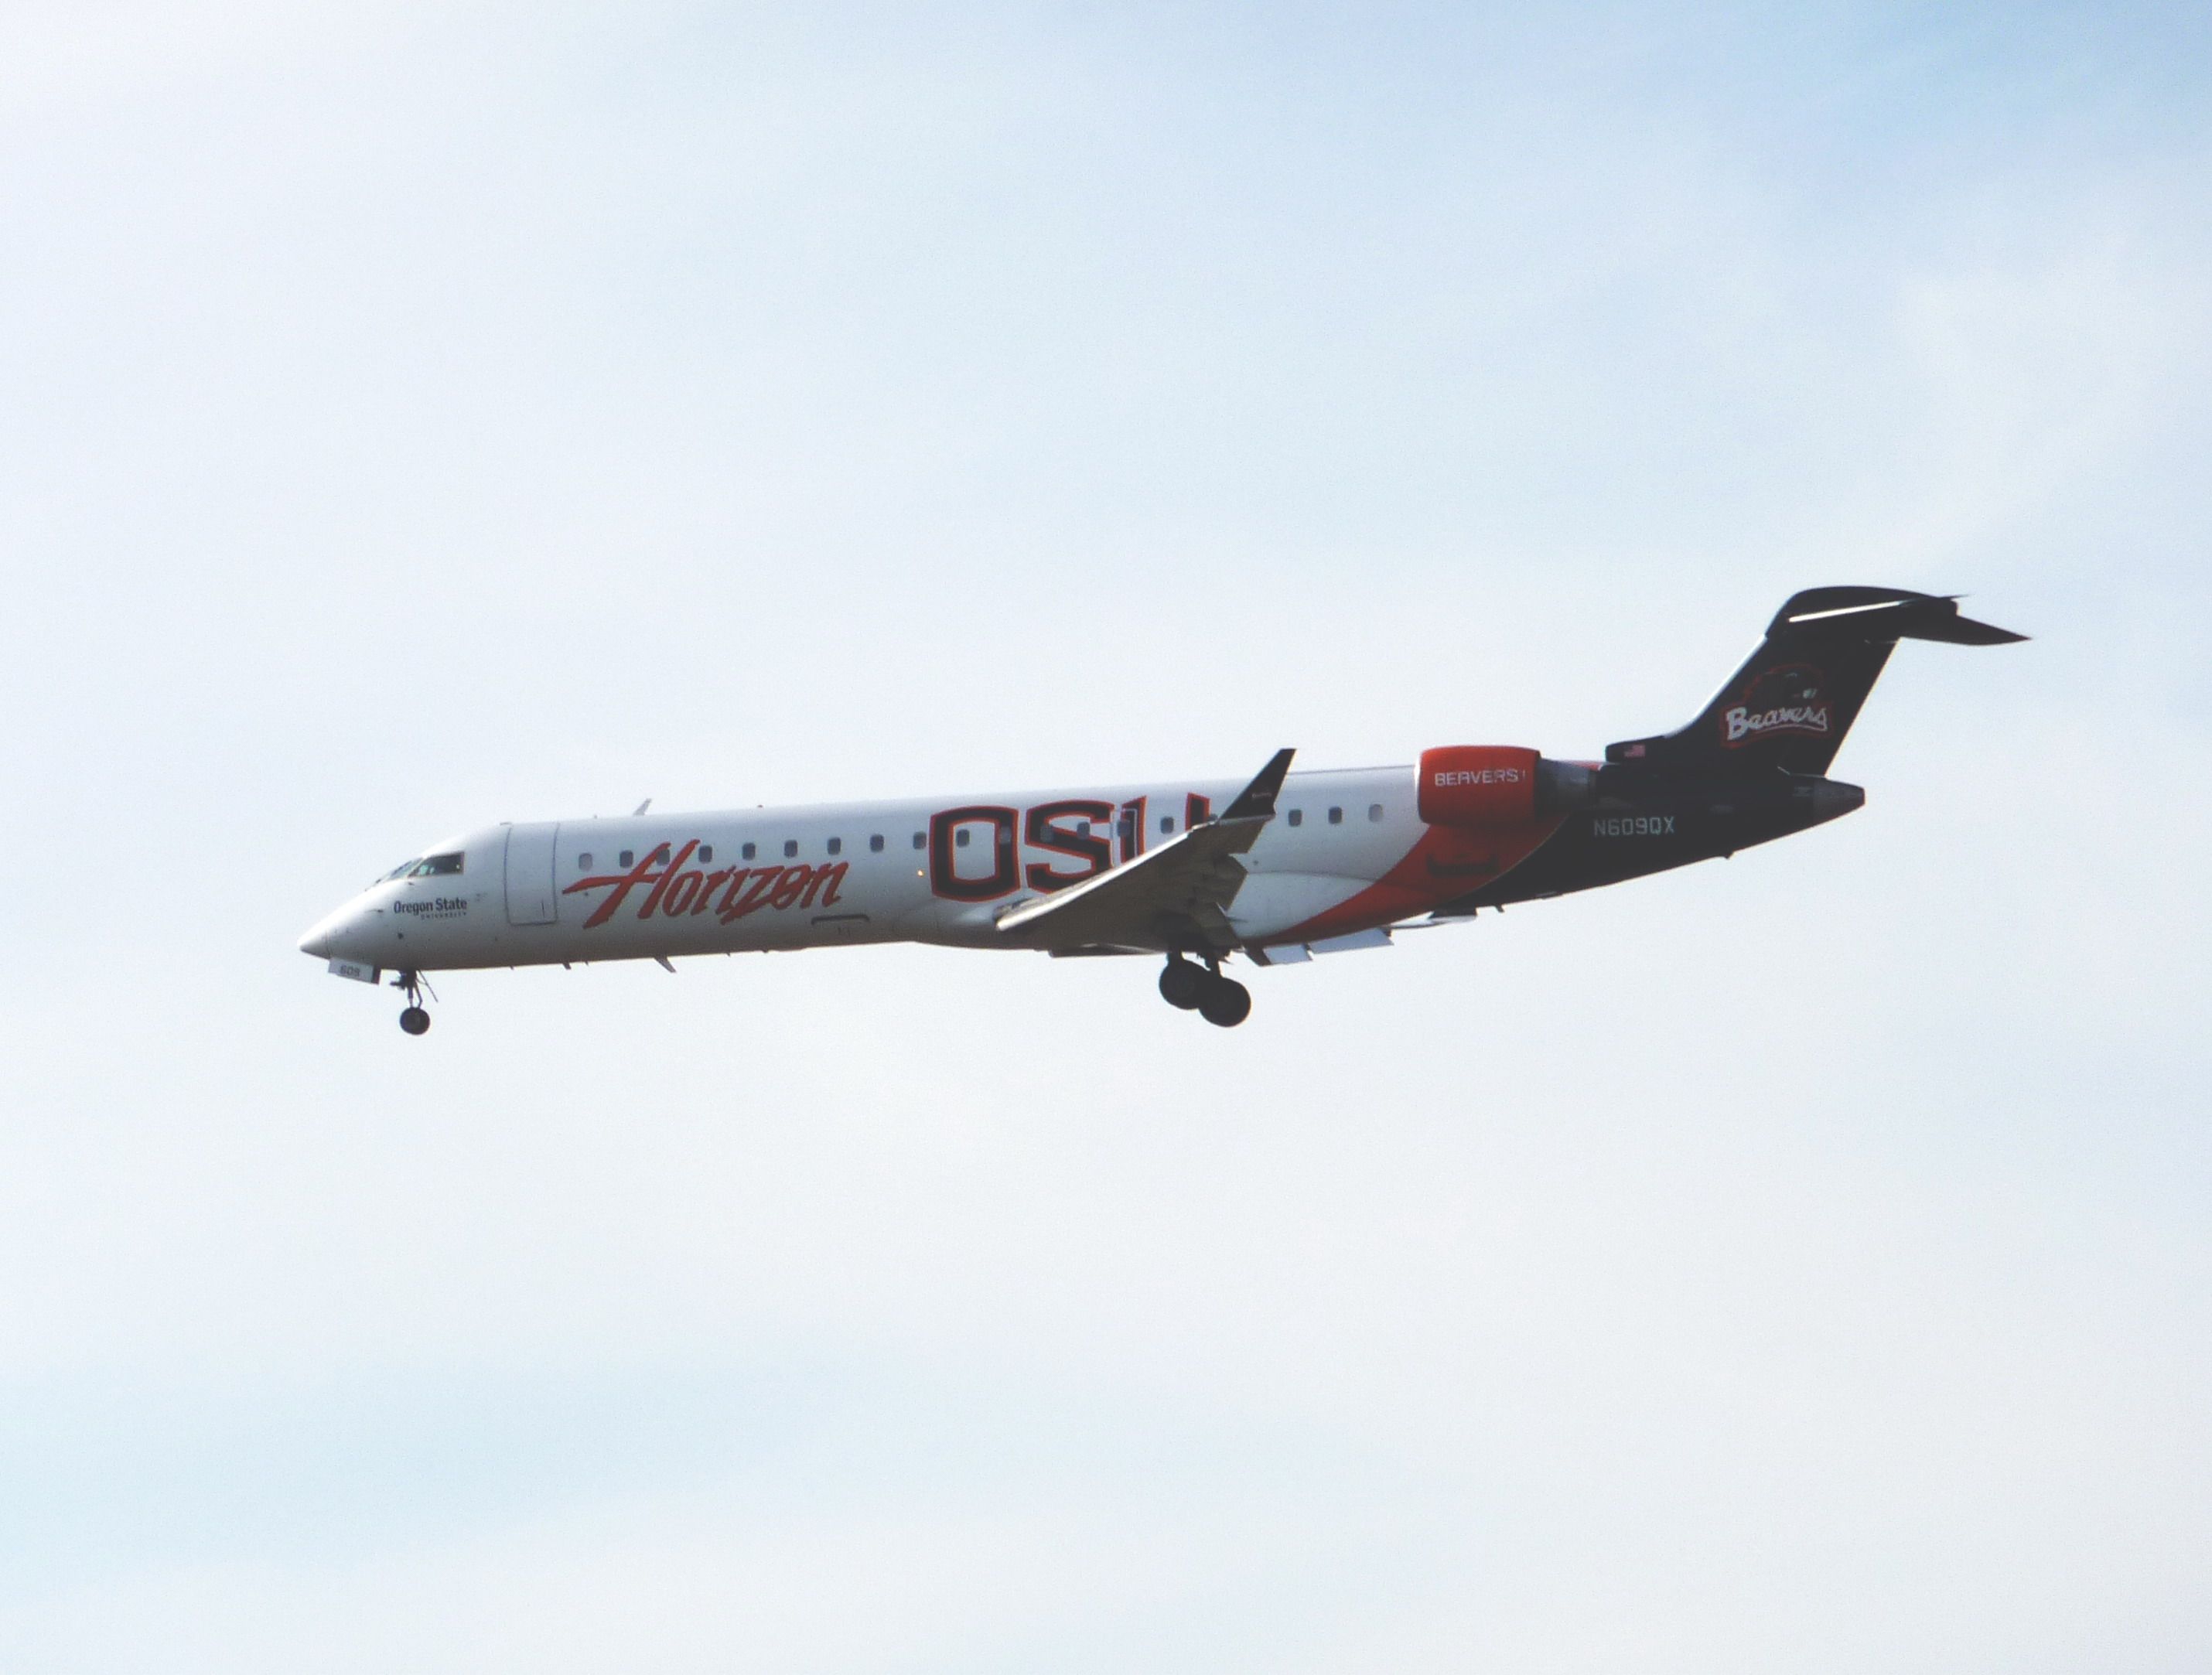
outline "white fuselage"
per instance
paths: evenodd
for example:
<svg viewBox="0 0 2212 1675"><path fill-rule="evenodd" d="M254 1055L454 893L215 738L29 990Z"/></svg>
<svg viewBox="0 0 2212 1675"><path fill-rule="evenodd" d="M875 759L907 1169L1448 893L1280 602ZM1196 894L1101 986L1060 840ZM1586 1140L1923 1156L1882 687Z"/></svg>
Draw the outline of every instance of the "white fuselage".
<svg viewBox="0 0 2212 1675"><path fill-rule="evenodd" d="M371 886L309 931L301 949L334 961L398 972L691 956L904 940L973 946L1037 947L996 929L1007 909L1080 883L1169 840L1237 795L1241 781L1214 780L915 800L498 825L453 838ZM1354 904L1413 853L1426 828L1417 810L1414 769L1404 767L1291 774L1279 794L1277 814L1241 860L1248 873L1227 915L1243 946L1290 945L1305 931L1332 938L1405 915L1395 897L1363 915Z"/></svg>
<svg viewBox="0 0 2212 1675"><path fill-rule="evenodd" d="M1409 766L1291 774L1295 750L1279 748L1250 778L711 813L500 825L462 834L397 868L313 927L299 944L339 974L377 982L387 972L410 999L399 1022L410 1035L428 1029L420 974L459 968L682 956L896 941L1042 950L1055 956L1162 953L1161 998L1226 1028L1249 1015L1250 994L1220 967L1234 957L1267 966L1388 940L1393 925L1462 921L1479 911L1645 877L1807 829L1863 805L1863 792L1825 776L1844 731L1900 637L1996 645L2021 636L1961 617L1949 598L1851 586L1793 595L1751 657L1698 718L1676 731L1608 744L1604 762L1553 760L1527 746L1435 745Z"/></svg>

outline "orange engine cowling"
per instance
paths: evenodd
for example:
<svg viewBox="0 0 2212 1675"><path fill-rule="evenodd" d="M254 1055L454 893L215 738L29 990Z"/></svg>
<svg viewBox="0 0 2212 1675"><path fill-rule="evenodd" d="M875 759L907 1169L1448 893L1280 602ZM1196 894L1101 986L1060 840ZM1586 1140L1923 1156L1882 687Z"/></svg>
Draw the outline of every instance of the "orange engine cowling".
<svg viewBox="0 0 2212 1675"><path fill-rule="evenodd" d="M1534 750L1510 747L1456 746L1427 750L1419 756L1417 805L1420 818L1428 824L1459 828L1492 828L1526 824L1536 818L1540 754Z"/></svg>

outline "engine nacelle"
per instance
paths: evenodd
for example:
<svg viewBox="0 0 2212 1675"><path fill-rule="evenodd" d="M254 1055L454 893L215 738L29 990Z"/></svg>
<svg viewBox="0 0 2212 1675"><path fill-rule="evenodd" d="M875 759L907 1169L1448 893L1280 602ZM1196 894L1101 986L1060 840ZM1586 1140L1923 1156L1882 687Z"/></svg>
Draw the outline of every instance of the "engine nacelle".
<svg viewBox="0 0 2212 1675"><path fill-rule="evenodd" d="M1528 823L1535 816L1537 750L1512 747L1455 746L1427 750L1419 758L1417 806L1421 819L1429 824L1457 827L1498 827Z"/></svg>
<svg viewBox="0 0 2212 1675"><path fill-rule="evenodd" d="M1533 750L1517 747L1456 746L1435 748L1421 754L1418 771L1417 810L1425 823L1462 828L1492 829L1523 825L1546 816L1589 805L1595 798L1596 771L1584 765L1549 761Z"/></svg>

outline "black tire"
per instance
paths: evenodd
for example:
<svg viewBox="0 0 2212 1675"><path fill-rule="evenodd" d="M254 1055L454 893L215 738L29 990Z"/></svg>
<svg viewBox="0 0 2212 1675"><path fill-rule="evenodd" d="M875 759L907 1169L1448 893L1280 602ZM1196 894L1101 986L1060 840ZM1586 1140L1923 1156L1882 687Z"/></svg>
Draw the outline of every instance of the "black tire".
<svg viewBox="0 0 2212 1675"><path fill-rule="evenodd" d="M1165 965L1159 980L1159 992L1170 1004L1182 1010L1196 1010L1200 1006L1209 977L1202 968L1186 960L1172 959Z"/></svg>
<svg viewBox="0 0 2212 1675"><path fill-rule="evenodd" d="M1216 976L1207 985L1199 1006L1201 1016L1210 1023L1224 1028L1231 1028L1242 1023L1250 1014L1252 1002L1249 991L1240 983L1230 979Z"/></svg>
<svg viewBox="0 0 2212 1675"><path fill-rule="evenodd" d="M410 1035L422 1035L430 1028L430 1017L426 1010L419 1006L411 1005L403 1010L399 1018L400 1027Z"/></svg>

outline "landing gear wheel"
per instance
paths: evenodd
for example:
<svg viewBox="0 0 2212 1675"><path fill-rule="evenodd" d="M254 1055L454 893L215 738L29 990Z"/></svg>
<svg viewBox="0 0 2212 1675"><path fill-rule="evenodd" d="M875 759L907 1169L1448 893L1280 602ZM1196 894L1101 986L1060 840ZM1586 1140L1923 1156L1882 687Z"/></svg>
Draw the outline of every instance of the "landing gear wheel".
<svg viewBox="0 0 2212 1675"><path fill-rule="evenodd" d="M1249 1015L1253 1003L1249 992L1241 983L1216 974L1206 984L1198 1007L1201 1016L1209 1023L1218 1027L1230 1028L1242 1023Z"/></svg>
<svg viewBox="0 0 2212 1675"><path fill-rule="evenodd" d="M395 974L392 986L404 994L408 1003L400 1015L400 1026L409 1035L418 1036L426 1033L430 1025L430 1016L420 1002L427 992L434 1000L437 998L418 971L403 970Z"/></svg>
<svg viewBox="0 0 2212 1675"><path fill-rule="evenodd" d="M1200 1005L1209 975L1198 966L1179 956L1170 958L1161 974L1158 984L1160 994L1170 1004L1182 1010L1197 1010Z"/></svg>

